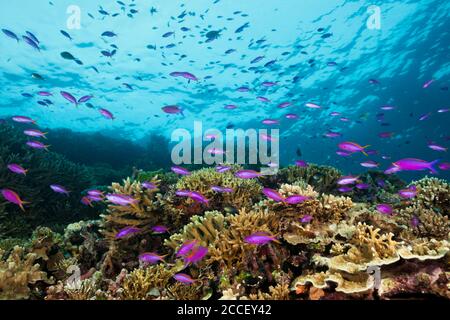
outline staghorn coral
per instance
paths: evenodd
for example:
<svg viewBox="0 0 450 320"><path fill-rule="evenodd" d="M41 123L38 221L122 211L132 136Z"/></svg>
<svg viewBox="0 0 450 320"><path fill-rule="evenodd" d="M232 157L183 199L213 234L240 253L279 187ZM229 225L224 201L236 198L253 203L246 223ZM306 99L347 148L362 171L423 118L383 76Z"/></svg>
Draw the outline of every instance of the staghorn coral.
<svg viewBox="0 0 450 320"><path fill-rule="evenodd" d="M122 184L114 183L111 187L111 192L129 196L138 201L128 206L121 206L112 204L108 204L107 213L102 215L103 220L100 231L109 243L109 249L103 260L102 268L105 273L111 274L115 274L128 264L128 268L133 268L137 266L137 255L141 252L151 249L153 241L158 238L152 238L151 227L155 225L166 225L171 226L175 225L169 216L164 214L159 203L156 198L157 189L145 189L140 182L132 181L128 177ZM143 232L124 239L116 239L115 236L119 230L131 226L136 227L148 232ZM153 246L156 247L160 242L156 241ZM157 179L151 182L158 184Z"/></svg>
<svg viewBox="0 0 450 320"><path fill-rule="evenodd" d="M123 299L130 300L145 300L158 297L161 291L165 289L174 273L164 265L159 264L143 268L139 268L134 270L124 278L121 295ZM152 290L156 294L152 294Z"/></svg>
<svg viewBox="0 0 450 320"><path fill-rule="evenodd" d="M165 244L173 249L177 248L184 242L188 240L196 239L202 244L208 247L209 251L204 263L209 264L218 263L221 269L223 268L224 272L238 273L240 269L246 268L252 256L255 257L256 251L255 246L244 242L245 237L255 232L259 231L268 232L274 234L278 229L278 224L276 216L270 213L262 211L247 211L243 209L236 215L230 215L224 216L219 212L207 212L204 217L193 217L190 224L186 225L181 233L173 235ZM278 252L271 250L270 255L273 259Z"/></svg>
<svg viewBox="0 0 450 320"><path fill-rule="evenodd" d="M443 215L449 215L450 209L450 184L443 180L433 177L426 177L418 181L413 182L409 185L415 185L417 189L417 194L415 198L411 199L412 205L423 208L432 210Z"/></svg>
<svg viewBox="0 0 450 320"><path fill-rule="evenodd" d="M419 206L416 204L407 207L401 210L396 218L396 222L406 227L400 234L403 239L426 238L431 238L441 240L446 239L450 239L450 222L448 216L445 216L438 212ZM412 225L413 218L418 219L418 225Z"/></svg>
<svg viewBox="0 0 450 320"><path fill-rule="evenodd" d="M39 282L44 282L50 284L53 280L48 278L46 273L42 271L40 265L36 263L37 256L33 253L26 253L24 249L16 245L5 261L0 261L0 300L9 299L25 299L29 298L31 294L32 286L37 284ZM0 250L0 257L4 255L4 252Z"/></svg>
<svg viewBox="0 0 450 320"><path fill-rule="evenodd" d="M233 169L223 173L218 172L213 168L205 168L192 172L190 175L182 177L175 185L175 190L187 190L199 192L209 200L208 206L208 210L219 210L225 206L233 206L249 208L253 203L260 196L261 186L256 179L240 179L234 176L234 172L240 169L238 166L233 166ZM211 186L219 186L233 189L233 192L229 193L219 193L211 190ZM181 202L188 202L193 200L180 199Z"/></svg>

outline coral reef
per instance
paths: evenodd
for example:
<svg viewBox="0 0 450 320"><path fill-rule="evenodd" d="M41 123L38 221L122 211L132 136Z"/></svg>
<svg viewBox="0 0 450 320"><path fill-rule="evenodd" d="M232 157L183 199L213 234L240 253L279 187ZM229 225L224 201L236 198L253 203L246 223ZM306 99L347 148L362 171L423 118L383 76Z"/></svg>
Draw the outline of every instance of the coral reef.
<svg viewBox="0 0 450 320"><path fill-rule="evenodd" d="M417 187L417 197L403 201L396 192L406 184L392 178L374 192L354 192L345 196L335 192L337 179L342 174L333 168L310 165L306 168L289 167L276 176L245 180L236 178L233 173L240 167L234 166L229 172L219 173L212 169L201 169L181 178L160 172L135 171L133 177L112 185L106 193L121 195L133 201L125 205L115 204L105 199L106 205L95 208L103 211L99 220L83 220L68 224L60 234L45 226L35 228L30 240L8 237L0 241L0 298L5 299L129 300L188 300L211 299L237 300L296 299L320 300L339 299L387 299L437 297L449 299L450 251L448 184L435 178L427 178L411 183ZM270 185L283 199L297 195L303 200L296 202L276 201L262 194L262 186ZM208 198L208 205L175 195L176 190L195 190ZM195 251L192 247L188 253L179 253L190 244L205 249L205 254L192 263L186 258ZM385 177L382 173L370 172L360 179L374 185ZM388 201L393 209L393 214L383 214L376 209L380 201ZM219 193L210 189L214 185L232 188L232 193ZM147 263L140 259L143 253L152 253L159 259ZM117 235L128 228L134 228L132 233L122 237ZM256 235L266 239L255 243L247 239Z"/></svg>

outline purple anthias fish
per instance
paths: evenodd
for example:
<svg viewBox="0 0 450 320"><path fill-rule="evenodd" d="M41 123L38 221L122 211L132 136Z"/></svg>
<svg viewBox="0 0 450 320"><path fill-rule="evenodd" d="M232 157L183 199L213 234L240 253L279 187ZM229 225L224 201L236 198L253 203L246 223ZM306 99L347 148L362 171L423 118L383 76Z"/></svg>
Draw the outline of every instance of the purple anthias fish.
<svg viewBox="0 0 450 320"><path fill-rule="evenodd" d="M272 125L279 124L279 121L274 119L266 119L262 120L262 123L268 125Z"/></svg>
<svg viewBox="0 0 450 320"><path fill-rule="evenodd" d="M233 110L237 108L237 106L235 105L226 105L225 104L224 109L231 110Z"/></svg>
<svg viewBox="0 0 450 320"><path fill-rule="evenodd" d="M281 109L288 107L292 105L292 103L288 102L282 102L284 103L280 103L277 107Z"/></svg>
<svg viewBox="0 0 450 320"><path fill-rule="evenodd" d="M359 183L355 185L356 188L360 190L365 190L370 188L370 185L366 183Z"/></svg>
<svg viewBox="0 0 450 320"><path fill-rule="evenodd" d="M353 184L360 178L357 176L342 176L337 180L337 184L340 185L346 185Z"/></svg>
<svg viewBox="0 0 450 320"><path fill-rule="evenodd" d="M429 87L434 81L434 79L432 79L428 81L423 84L423 88L425 89Z"/></svg>
<svg viewBox="0 0 450 320"><path fill-rule="evenodd" d="M338 144L338 147L342 150L353 153L358 152L360 152L367 156L367 152L366 154L364 150L370 145L364 146L362 146L356 143L352 142L343 142Z"/></svg>
<svg viewBox="0 0 450 320"><path fill-rule="evenodd" d="M392 215L393 211L393 209L391 205L387 204L378 204L376 207L377 211L383 214L388 215Z"/></svg>
<svg viewBox="0 0 450 320"><path fill-rule="evenodd" d="M209 200L204 196L200 193L195 191L191 191L189 195L190 198L197 202L201 203L208 204Z"/></svg>
<svg viewBox="0 0 450 320"><path fill-rule="evenodd" d="M411 223L410 221L412 227L415 228L416 228L420 225L420 221L418 217L417 216L413 216L411 219Z"/></svg>
<svg viewBox="0 0 450 320"><path fill-rule="evenodd" d="M368 160L370 161L365 161L360 163L361 165L362 166L366 168L375 168L379 166L379 163L375 162L376 161Z"/></svg>
<svg viewBox="0 0 450 320"><path fill-rule="evenodd" d="M155 233L160 234L168 232L168 228L162 225L158 225L151 227L151 230Z"/></svg>
<svg viewBox="0 0 450 320"><path fill-rule="evenodd" d="M244 241L247 243L257 245L264 245L270 242L275 241L276 241L276 237L266 232L256 232L246 237L245 236Z"/></svg>
<svg viewBox="0 0 450 320"><path fill-rule="evenodd" d="M310 215L304 215L301 219L300 217L300 222L305 223L310 223L313 219L314 218Z"/></svg>
<svg viewBox="0 0 450 320"><path fill-rule="evenodd" d="M51 184L53 185L50 185L50 187L54 192L67 195L67 196L69 195L69 191L63 186L55 184Z"/></svg>
<svg viewBox="0 0 450 320"><path fill-rule="evenodd" d="M201 260L205 257L208 252L208 250L206 247L202 246L196 246L198 247L194 247L189 254L185 256L184 260L186 265L189 264L193 264Z"/></svg>
<svg viewBox="0 0 450 320"><path fill-rule="evenodd" d="M394 165L393 165L391 166L384 171L384 173L388 175L396 173L402 170L398 167Z"/></svg>
<svg viewBox="0 0 450 320"><path fill-rule="evenodd" d="M223 173L232 169L230 168L232 167L228 166L218 165L216 168L216 172Z"/></svg>
<svg viewBox="0 0 450 320"><path fill-rule="evenodd" d="M394 132L382 132L377 135L381 138L387 139L385 138L391 138L393 136Z"/></svg>
<svg viewBox="0 0 450 320"><path fill-rule="evenodd" d="M188 275L184 273L178 273L173 276L174 279L184 284L191 284L195 282L195 280L193 279Z"/></svg>
<svg viewBox="0 0 450 320"><path fill-rule="evenodd" d="M183 243L179 249L176 254L177 257L181 257L187 255L194 247L198 245L198 240L188 240Z"/></svg>
<svg viewBox="0 0 450 320"><path fill-rule="evenodd" d="M29 202L22 201L20 197L17 193L12 190L8 189L2 189L1 192L4 199L11 203L18 205L21 209L23 211L25 211L23 205L28 203Z"/></svg>
<svg viewBox="0 0 450 320"><path fill-rule="evenodd" d="M10 171L17 174L26 175L26 174L28 171L18 164L12 163L13 164L8 164L7 167Z"/></svg>
<svg viewBox="0 0 450 320"><path fill-rule="evenodd" d="M261 176L261 173L257 172L253 170L240 170L235 173L236 178L237 177L243 179L251 179L256 178Z"/></svg>
<svg viewBox="0 0 450 320"><path fill-rule="evenodd" d="M350 187L345 186L338 188L338 191L343 193L347 193L352 191L354 190Z"/></svg>
<svg viewBox="0 0 450 320"><path fill-rule="evenodd" d="M78 101L77 100L73 95L68 92L64 91L61 91L60 93L62 97L63 97L70 102L76 105L78 105Z"/></svg>
<svg viewBox="0 0 450 320"><path fill-rule="evenodd" d="M88 195L93 196L98 196L103 197L104 195L102 191L101 190L93 189L92 190L88 190L87 193Z"/></svg>
<svg viewBox="0 0 450 320"><path fill-rule="evenodd" d="M167 113L168 114L183 114L183 113L182 109L178 106L174 105L170 105L162 108L163 112Z"/></svg>
<svg viewBox="0 0 450 320"><path fill-rule="evenodd" d="M194 75L192 73L186 72L173 72L169 74L174 77L182 77L189 80L190 81L198 81L198 78Z"/></svg>
<svg viewBox="0 0 450 320"><path fill-rule="evenodd" d="M38 141L28 141L26 144L30 147L36 149L43 149L48 150L49 145L46 145Z"/></svg>
<svg viewBox="0 0 450 320"><path fill-rule="evenodd" d="M437 174L437 170L433 167L441 160L435 160L431 162L427 162L423 160L419 159L410 158L406 158L397 161L393 163L393 165L402 171L416 171L429 170L432 174Z"/></svg>
<svg viewBox="0 0 450 320"><path fill-rule="evenodd" d="M146 189L153 190L157 188L157 187L154 183L146 181L144 181L143 183L142 181L142 186Z"/></svg>
<svg viewBox="0 0 450 320"><path fill-rule="evenodd" d="M256 99L262 102L269 102L271 101L267 98L262 96L258 96Z"/></svg>
<svg viewBox="0 0 450 320"><path fill-rule="evenodd" d="M428 113L424 114L419 117L419 121L423 121L428 119L431 115L431 113Z"/></svg>
<svg viewBox="0 0 450 320"><path fill-rule="evenodd" d="M262 140L267 141L272 141L270 142L276 141L276 138L275 138L270 135L263 133L261 133L260 136Z"/></svg>
<svg viewBox="0 0 450 320"><path fill-rule="evenodd" d="M305 104L306 107L314 109L318 109L323 108L319 105L314 103L309 102Z"/></svg>
<svg viewBox="0 0 450 320"><path fill-rule="evenodd" d="M159 255L153 252L147 252L139 255L139 261L140 261L146 264L155 264L160 261L163 261L164 256Z"/></svg>
<svg viewBox="0 0 450 320"><path fill-rule="evenodd" d="M189 175L191 174L189 170L186 169L179 166L173 166L171 167L171 171L172 171L177 174L182 175Z"/></svg>
<svg viewBox="0 0 450 320"><path fill-rule="evenodd" d="M24 134L28 136L34 137L38 137L38 138L42 137L42 138L46 139L46 132L41 132L40 130L32 129L27 129L23 131Z"/></svg>
<svg viewBox="0 0 450 320"><path fill-rule="evenodd" d="M310 199L308 196L298 195L293 195L286 197L284 200L285 203L290 204L298 204Z"/></svg>
<svg viewBox="0 0 450 320"><path fill-rule="evenodd" d="M85 205L88 206L93 207L92 202L93 201L89 198L91 197L85 196L81 198L80 202Z"/></svg>
<svg viewBox="0 0 450 320"><path fill-rule="evenodd" d="M448 162L443 162L445 163L441 163L438 165L439 169L443 170L445 171L450 170L450 163Z"/></svg>
<svg viewBox="0 0 450 320"><path fill-rule="evenodd" d="M330 131L324 134L326 138L327 137L330 138L334 138L341 137L342 135L342 134L338 132L334 132Z"/></svg>
<svg viewBox="0 0 450 320"><path fill-rule="evenodd" d="M277 85L279 85L275 82L266 81L262 83L262 86L267 87L272 87Z"/></svg>
<svg viewBox="0 0 450 320"><path fill-rule="evenodd" d="M52 96L54 95L50 92L46 91L39 91L37 94L40 96L49 97L47 96Z"/></svg>
<svg viewBox="0 0 450 320"><path fill-rule="evenodd" d="M28 117L24 116L13 116L12 119L14 122L23 123L29 123L36 124L36 121Z"/></svg>
<svg viewBox="0 0 450 320"><path fill-rule="evenodd" d="M400 196L401 197L405 199L409 199L414 198L417 194L417 190L416 186L412 185L405 189L400 190L398 193Z"/></svg>
<svg viewBox="0 0 450 320"><path fill-rule="evenodd" d="M210 148L212 149L208 149L207 152L213 155L222 155L226 154L226 151L221 149L215 148Z"/></svg>
<svg viewBox="0 0 450 320"><path fill-rule="evenodd" d="M92 99L93 96L91 95L88 95L84 96L78 99L78 104L87 102L88 101L91 99Z"/></svg>
<svg viewBox="0 0 450 320"><path fill-rule="evenodd" d="M236 90L239 92L248 92L251 90L247 87L240 87Z"/></svg>
<svg viewBox="0 0 450 320"><path fill-rule="evenodd" d="M287 119L298 119L299 117L297 114L289 113L290 114L286 114L285 117Z"/></svg>
<svg viewBox="0 0 450 320"><path fill-rule="evenodd" d="M128 206L134 204L135 204L139 201L138 200L131 197L131 196L119 194L107 194L106 197L107 200L113 204L120 206Z"/></svg>
<svg viewBox="0 0 450 320"><path fill-rule="evenodd" d="M275 201L276 202L282 202L284 201L284 197L281 196L276 190L268 188L263 188L262 192L263 192L264 196L265 195L269 198Z"/></svg>
<svg viewBox="0 0 450 320"><path fill-rule="evenodd" d="M189 197L191 192L192 191L186 190L178 190L174 193L178 196L183 197Z"/></svg>
<svg viewBox="0 0 450 320"><path fill-rule="evenodd" d="M308 165L306 161L302 160L296 160L295 163L296 166L299 167L307 167Z"/></svg>
<svg viewBox="0 0 450 320"><path fill-rule="evenodd" d="M214 192L225 193L229 193L233 192L233 189L228 187L215 186L211 186L211 190L216 191Z"/></svg>
<svg viewBox="0 0 450 320"><path fill-rule="evenodd" d="M352 155L352 153L344 151L338 151L340 150L336 151L336 154L343 157L348 157Z"/></svg>
<svg viewBox="0 0 450 320"><path fill-rule="evenodd" d="M100 114L104 116L106 118L112 120L114 119L114 116L109 110L102 108L100 109L99 110Z"/></svg>
<svg viewBox="0 0 450 320"><path fill-rule="evenodd" d="M135 227L126 227L122 229L118 231L118 232L115 236L116 239L120 239L136 233L139 233L141 230L139 228Z"/></svg>
<svg viewBox="0 0 450 320"><path fill-rule="evenodd" d="M447 152L448 148L442 146L435 143L429 142L428 145L429 148L435 151L443 152Z"/></svg>

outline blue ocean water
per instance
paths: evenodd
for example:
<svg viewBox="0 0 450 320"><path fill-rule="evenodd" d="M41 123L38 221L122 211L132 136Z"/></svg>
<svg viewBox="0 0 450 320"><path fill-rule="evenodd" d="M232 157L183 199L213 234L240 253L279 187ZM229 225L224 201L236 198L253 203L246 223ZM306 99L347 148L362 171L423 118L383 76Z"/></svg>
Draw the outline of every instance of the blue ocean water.
<svg viewBox="0 0 450 320"><path fill-rule="evenodd" d="M37 120L42 129L69 129L75 132L99 132L107 136L124 138L133 143L152 133L169 138L174 129L192 130L194 121L202 121L204 128L276 128L280 130L281 165L291 164L300 158L309 162L332 165L350 174L366 171L359 162L369 159L379 162L383 171L394 161L404 158L450 161L447 151L430 150L430 141L446 148L450 144L449 119L450 29L450 3L442 0L410 1L316 1L304 0L262 1L208 0L186 1L65 1L22 0L6 4L0 14L0 27L17 35L19 42L3 31L0 35L0 60L1 80L0 118L8 119L16 114ZM344 158L336 154L338 142L353 141L378 152L367 158L360 153ZM76 106L60 95L63 90L78 98L92 94L91 100ZM167 114L161 108L170 105L178 105L184 114ZM36 37L39 50L26 43L27 31ZM190 72L197 80L173 76L173 72ZM429 173L423 171L415 174L399 173L402 178L417 178ZM261 123L265 119L275 119L280 123L269 127ZM342 133L342 137L332 138L324 136L329 131ZM113 121L100 113L100 108L112 112ZM449 178L448 171L439 170L439 177ZM320 105L319 109L304 106L308 102ZM295 114L299 119L287 119L285 114ZM236 90L242 86L250 88L247 93ZM227 110L225 105L236 105L237 109ZM266 97L270 102L262 102L256 97ZM285 108L277 107L284 102L291 103ZM50 96L38 95L41 91L50 92ZM379 137L386 132L387 138Z"/></svg>

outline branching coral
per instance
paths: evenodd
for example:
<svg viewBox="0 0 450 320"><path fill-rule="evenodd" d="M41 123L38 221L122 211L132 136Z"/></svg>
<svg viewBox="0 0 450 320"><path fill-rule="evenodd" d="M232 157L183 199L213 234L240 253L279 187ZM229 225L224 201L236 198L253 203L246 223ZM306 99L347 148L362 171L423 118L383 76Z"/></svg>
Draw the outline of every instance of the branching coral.
<svg viewBox="0 0 450 320"><path fill-rule="evenodd" d="M26 254L23 248L16 246L5 261L0 261L0 300L5 299L28 299L31 293L31 286L32 286L39 282L51 283L53 281L48 278L45 272L41 270L41 266L35 262L37 258L36 254L30 253ZM0 257L4 255L4 251L0 251Z"/></svg>
<svg viewBox="0 0 450 320"><path fill-rule="evenodd" d="M281 181L286 183L291 184L297 181L302 180L308 184L314 187L318 192L323 193L330 193L336 189L336 181L342 174L340 171L332 167L326 166L319 166L314 164L310 164L306 167L290 166L286 168L281 169L278 175Z"/></svg>
<svg viewBox="0 0 450 320"><path fill-rule="evenodd" d="M405 229L401 233L402 238L408 239L421 238L430 238L441 240L446 239L450 239L450 222L448 216L445 216L438 212L416 205L412 205L400 211L396 219L398 223L403 225ZM413 224L415 218L417 223Z"/></svg>
<svg viewBox="0 0 450 320"><path fill-rule="evenodd" d="M417 196L411 200L413 205L423 208L432 210L443 215L449 215L450 209L450 184L443 180L433 177L426 177L418 181L413 182L410 184L416 186L417 190Z"/></svg>
<svg viewBox="0 0 450 320"><path fill-rule="evenodd" d="M232 206L250 208L253 202L260 197L261 186L256 179L240 179L234 176L234 172L240 168L236 166L233 169L222 173L217 172L214 168L207 168L198 170L180 179L175 186L176 190L187 190L199 192L209 200L208 205L208 210L221 209L226 206ZM232 192L223 193L217 192L211 189L212 186L217 186L231 188ZM180 202L191 202L191 200L180 199Z"/></svg>
<svg viewBox="0 0 450 320"><path fill-rule="evenodd" d="M145 300L157 298L166 287L170 281L174 273L163 264L159 264L145 268L139 268L134 270L128 275L124 279L121 296L127 300Z"/></svg>

